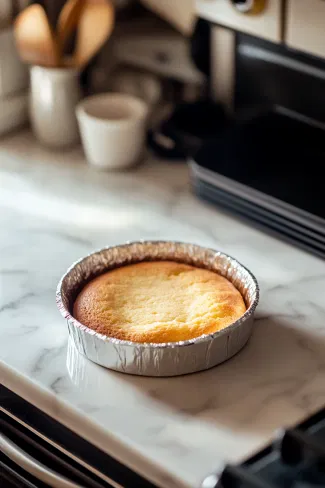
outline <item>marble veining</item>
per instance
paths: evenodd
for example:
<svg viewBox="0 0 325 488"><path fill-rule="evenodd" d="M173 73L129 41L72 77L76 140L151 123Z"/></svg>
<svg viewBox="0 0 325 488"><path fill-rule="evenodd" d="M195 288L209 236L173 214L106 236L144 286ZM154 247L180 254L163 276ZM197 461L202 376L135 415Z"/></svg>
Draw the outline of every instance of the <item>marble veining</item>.
<svg viewBox="0 0 325 488"><path fill-rule="evenodd" d="M0 378L3 383L88 439L134 468L164 488L197 487L204 476L222 466L225 461L239 461L268 442L278 427L293 424L325 404L325 308L324 301L325 265L323 261L263 233L198 200L190 191L186 166L149 160L133 172L108 174L94 172L85 163L80 148L65 154L48 153L38 146L27 131L1 140L0 157ZM137 239L177 239L217 248L235 257L253 271L261 285L261 300L257 314L255 331L247 347L230 361L206 372L175 378L145 378L128 376L99 367L78 354L68 339L67 328L55 306L55 291L58 280L73 261L97 248Z"/></svg>

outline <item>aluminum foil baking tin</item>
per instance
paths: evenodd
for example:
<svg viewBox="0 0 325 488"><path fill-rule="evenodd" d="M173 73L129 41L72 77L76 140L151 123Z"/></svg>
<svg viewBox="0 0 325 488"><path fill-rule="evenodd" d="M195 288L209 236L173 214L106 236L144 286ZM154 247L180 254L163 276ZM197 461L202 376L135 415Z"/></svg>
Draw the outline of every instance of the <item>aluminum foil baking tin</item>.
<svg viewBox="0 0 325 488"><path fill-rule="evenodd" d="M250 271L233 258L221 252L186 243L166 241L145 241L129 243L114 247L109 247L96 252L80 260L71 266L58 285L56 297L58 308L67 322L71 339L78 351L92 361L107 368L129 374L160 377L181 375L206 370L219 364L235 355L247 342L252 332L254 315L259 298L259 289L257 281ZM221 331L186 341L156 344L150 343L137 343L115 339L98 333L81 324L72 316L73 304L79 291L92 279L106 271L120 266L143 261L155 261L157 260L171 260L215 271L230 280L243 296L247 306L247 311L241 318Z"/></svg>

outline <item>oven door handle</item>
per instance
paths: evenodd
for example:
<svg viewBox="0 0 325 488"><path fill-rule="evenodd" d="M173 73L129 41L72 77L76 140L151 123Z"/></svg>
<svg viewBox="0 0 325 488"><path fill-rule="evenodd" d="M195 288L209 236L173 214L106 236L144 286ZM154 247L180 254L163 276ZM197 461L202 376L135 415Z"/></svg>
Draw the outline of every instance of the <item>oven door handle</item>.
<svg viewBox="0 0 325 488"><path fill-rule="evenodd" d="M24 451L4 435L0 434L0 451L27 472L39 480L42 481L52 487L59 488L84 488L79 484L77 484L69 480L65 477L48 468Z"/></svg>

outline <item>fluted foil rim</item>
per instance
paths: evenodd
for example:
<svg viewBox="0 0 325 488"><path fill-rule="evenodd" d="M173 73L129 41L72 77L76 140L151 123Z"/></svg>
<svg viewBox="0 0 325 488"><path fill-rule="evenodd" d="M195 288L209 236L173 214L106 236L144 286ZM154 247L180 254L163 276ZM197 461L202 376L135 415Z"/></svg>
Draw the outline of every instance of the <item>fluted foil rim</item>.
<svg viewBox="0 0 325 488"><path fill-rule="evenodd" d="M88 254L73 263L59 281L56 292L56 300L57 306L62 316L73 326L92 336L95 336L103 341L112 343L116 345L135 347L142 349L152 348L159 349L184 347L210 341L225 334L229 334L253 316L259 301L260 290L257 280L250 270L233 257L223 252L193 244L179 241L148 240L141 240L139 241L131 241L120 245L104 247ZM246 311L238 320L219 331L183 341L160 343L142 343L122 340L101 334L80 323L70 312L72 304L71 301L67 306L66 293L67 281L73 272L80 266L93 258L103 256L104 253L110 252L114 255L118 255L118 250L124 250L133 246L147 246L149 247L170 246L171 250L170 256L160 259L153 255L151 259L135 259L122 264L118 261L107 268L104 266L101 272L92 276L97 276L111 269L132 263L154 260L168 260L182 262L195 266L197 265L192 263L196 260L190 255L202 253L209 256L210 265L197 266L211 270L211 262L212 257L228 263L229 268L236 269L242 273L249 284L251 291L251 298ZM176 248L181 247L185 250L188 248L188 259L180 260L174 259L172 251ZM227 276L216 269L212 269L227 277L235 286L242 293L238 286L232 281L231 276ZM80 281L79 292L87 281ZM247 296L245 299L247 306Z"/></svg>

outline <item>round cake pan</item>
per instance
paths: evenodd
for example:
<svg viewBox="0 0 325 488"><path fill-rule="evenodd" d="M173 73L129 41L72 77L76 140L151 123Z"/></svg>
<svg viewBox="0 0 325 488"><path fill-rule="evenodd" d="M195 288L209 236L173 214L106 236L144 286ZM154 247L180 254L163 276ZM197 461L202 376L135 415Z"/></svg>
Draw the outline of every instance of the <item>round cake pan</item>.
<svg viewBox="0 0 325 488"><path fill-rule="evenodd" d="M58 308L67 322L70 336L77 350L92 361L107 368L129 374L160 377L181 375L205 370L215 366L230 358L243 348L252 333L254 314L259 298L259 288L256 280L250 271L233 258L221 252L186 243L166 241L144 241L129 243L114 247L109 247L93 253L73 264L62 278L58 286L56 297ZM168 260L179 262L214 271L231 281L243 296L247 307L245 314L235 322L220 331L189 340L169 343L137 343L115 339L98 333L79 323L72 315L74 301L81 290L89 281L108 270L138 262Z"/></svg>

